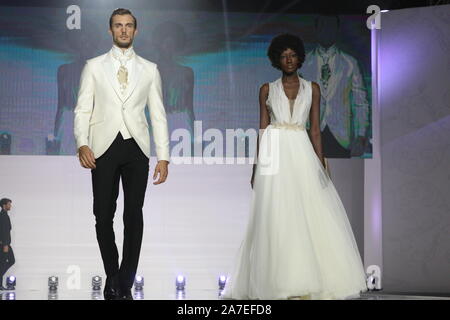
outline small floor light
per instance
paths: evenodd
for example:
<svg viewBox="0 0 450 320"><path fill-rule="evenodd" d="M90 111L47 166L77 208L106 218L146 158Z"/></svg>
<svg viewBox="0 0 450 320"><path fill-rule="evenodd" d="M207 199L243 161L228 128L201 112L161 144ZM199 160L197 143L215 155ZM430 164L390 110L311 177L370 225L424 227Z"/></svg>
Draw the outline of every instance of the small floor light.
<svg viewBox="0 0 450 320"><path fill-rule="evenodd" d="M58 277L56 276L51 276L48 278L48 282L49 290L54 291L56 291L58 286Z"/></svg>
<svg viewBox="0 0 450 320"><path fill-rule="evenodd" d="M135 278L134 287L136 291L141 291L143 289L144 283L144 277L140 276L136 276Z"/></svg>
<svg viewBox="0 0 450 320"><path fill-rule="evenodd" d="M92 287L94 291L96 291L101 290L102 282L102 278L99 276L94 276L92 279Z"/></svg>
<svg viewBox="0 0 450 320"><path fill-rule="evenodd" d="M7 286L6 289L9 290L14 290L16 285L16 277L14 276L9 276L8 278L7 276L6 285Z"/></svg>
<svg viewBox="0 0 450 320"><path fill-rule="evenodd" d="M369 291L375 290L374 289L375 285L376 281L375 283L376 280L373 273L369 274L368 273L366 280L367 286Z"/></svg>
<svg viewBox="0 0 450 320"><path fill-rule="evenodd" d="M185 289L186 279L183 275L178 275L176 279L176 289L179 290L183 290Z"/></svg>
<svg viewBox="0 0 450 320"><path fill-rule="evenodd" d="M223 275L221 275L218 280L219 290L223 290L225 288L226 280L227 282L227 277Z"/></svg>

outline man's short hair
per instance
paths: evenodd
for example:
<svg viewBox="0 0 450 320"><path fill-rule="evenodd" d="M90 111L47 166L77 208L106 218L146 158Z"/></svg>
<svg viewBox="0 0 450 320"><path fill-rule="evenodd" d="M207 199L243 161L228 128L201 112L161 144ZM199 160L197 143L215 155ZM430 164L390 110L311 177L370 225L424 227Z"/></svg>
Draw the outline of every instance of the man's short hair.
<svg viewBox="0 0 450 320"><path fill-rule="evenodd" d="M0 201L0 207L3 208L3 206L13 201L7 198L2 198Z"/></svg>
<svg viewBox="0 0 450 320"><path fill-rule="evenodd" d="M136 30L137 26L137 20L134 15L133 15L129 9L119 8L114 10L110 17L109 24L111 30L112 26L112 21L114 16L117 15L130 15L133 17L134 21L134 26Z"/></svg>

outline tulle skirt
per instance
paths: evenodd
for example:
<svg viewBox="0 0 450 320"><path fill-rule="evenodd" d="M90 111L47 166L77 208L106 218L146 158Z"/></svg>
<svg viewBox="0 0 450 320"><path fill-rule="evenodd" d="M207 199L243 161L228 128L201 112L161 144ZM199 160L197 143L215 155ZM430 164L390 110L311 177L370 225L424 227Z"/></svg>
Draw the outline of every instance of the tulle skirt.
<svg viewBox="0 0 450 320"><path fill-rule="evenodd" d="M226 299L286 299L292 297L307 296L311 299L344 299L357 296L367 290L364 269L355 239L343 205L334 186L315 153L306 130L279 129L269 125L261 138L252 196L251 211L245 236L235 258L234 266L221 296Z"/></svg>

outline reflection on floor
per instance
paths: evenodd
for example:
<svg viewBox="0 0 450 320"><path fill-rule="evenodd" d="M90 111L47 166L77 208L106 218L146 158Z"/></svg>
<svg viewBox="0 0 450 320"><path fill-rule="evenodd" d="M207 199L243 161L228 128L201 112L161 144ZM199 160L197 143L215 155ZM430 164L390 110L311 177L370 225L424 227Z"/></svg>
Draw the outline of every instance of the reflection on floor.
<svg viewBox="0 0 450 320"><path fill-rule="evenodd" d="M103 290L91 290L49 291L44 290L10 290L0 292L1 300L103 300ZM216 300L220 299L220 290L177 290L175 289L171 292L162 292L158 293L151 290L146 291L145 289L139 290L133 290L133 296L135 300ZM412 295L384 293L381 291L374 291L361 294L360 297L352 298L348 300L450 300L450 296L433 296L416 294Z"/></svg>
<svg viewBox="0 0 450 320"><path fill-rule="evenodd" d="M402 293L389 293L381 291L372 291L374 292L369 292L361 294L362 295L354 300L450 300L450 294L446 296L440 295L432 295L421 293L408 294Z"/></svg>

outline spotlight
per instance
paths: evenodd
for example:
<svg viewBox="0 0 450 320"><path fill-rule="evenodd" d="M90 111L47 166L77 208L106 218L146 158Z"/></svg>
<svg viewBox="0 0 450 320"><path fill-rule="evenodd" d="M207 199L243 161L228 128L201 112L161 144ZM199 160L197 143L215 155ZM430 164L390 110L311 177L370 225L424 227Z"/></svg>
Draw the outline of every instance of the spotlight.
<svg viewBox="0 0 450 320"><path fill-rule="evenodd" d="M176 279L176 289L179 290L184 290L186 282L186 278L182 275L178 275Z"/></svg>
<svg viewBox="0 0 450 320"><path fill-rule="evenodd" d="M7 278L6 282L7 288L5 289L9 290L13 290L15 289L16 281L16 277L14 276L10 276L8 277Z"/></svg>
<svg viewBox="0 0 450 320"><path fill-rule="evenodd" d="M227 279L227 277L223 275L222 274L219 278L218 282L219 288L219 290L223 290L225 286Z"/></svg>
<svg viewBox="0 0 450 320"><path fill-rule="evenodd" d="M376 284L376 280L373 274L374 273L370 274L369 274L366 280L367 284L367 286L369 290L370 291L374 290L375 284Z"/></svg>
<svg viewBox="0 0 450 320"><path fill-rule="evenodd" d="M144 283L144 277L140 276L137 276L136 275L134 284L135 290L139 291L143 289Z"/></svg>
<svg viewBox="0 0 450 320"><path fill-rule="evenodd" d="M381 269L379 266L375 265L371 265L367 267L366 274L366 279L367 287L369 291L377 291L382 289L381 284Z"/></svg>
<svg viewBox="0 0 450 320"><path fill-rule="evenodd" d="M49 290L54 291L56 291L58 286L58 277L56 276L51 276L48 278L48 282Z"/></svg>
<svg viewBox="0 0 450 320"><path fill-rule="evenodd" d="M94 276L92 279L92 287L94 291L96 291L101 290L102 282L102 278L99 276Z"/></svg>

